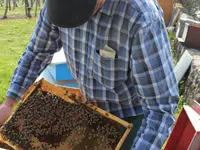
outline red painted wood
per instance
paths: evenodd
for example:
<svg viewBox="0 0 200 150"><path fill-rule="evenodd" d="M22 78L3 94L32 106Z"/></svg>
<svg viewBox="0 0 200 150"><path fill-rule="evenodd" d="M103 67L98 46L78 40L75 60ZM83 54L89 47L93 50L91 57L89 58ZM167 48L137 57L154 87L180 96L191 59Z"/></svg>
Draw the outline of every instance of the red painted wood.
<svg viewBox="0 0 200 150"><path fill-rule="evenodd" d="M178 120L177 120L173 130L170 136L170 138L169 138L165 148L165 150L175 150L179 142L180 138L181 137L183 132L185 128L185 126L188 122L189 121L186 113L184 109L183 108L178 118Z"/></svg>
<svg viewBox="0 0 200 150"><path fill-rule="evenodd" d="M200 150L200 131L199 124L200 122L198 114L200 114L199 112L200 110L199 104L196 103L195 105L192 105L192 107L188 106L184 106L184 109L182 109L177 121L171 134L166 145L165 150Z"/></svg>
<svg viewBox="0 0 200 150"><path fill-rule="evenodd" d="M196 133L195 130L192 125L190 121L189 121L188 121L187 125L183 124L181 125L185 126L184 125L186 126L181 137L179 137L180 139L178 144L176 150L187 150L193 138L195 133ZM189 117L188 119L189 120Z"/></svg>

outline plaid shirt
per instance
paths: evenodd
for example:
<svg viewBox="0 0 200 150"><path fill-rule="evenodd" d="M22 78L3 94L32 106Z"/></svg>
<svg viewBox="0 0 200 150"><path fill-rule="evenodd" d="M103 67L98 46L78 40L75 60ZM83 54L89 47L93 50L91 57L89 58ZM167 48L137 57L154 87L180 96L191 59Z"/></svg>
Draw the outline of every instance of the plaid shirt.
<svg viewBox="0 0 200 150"><path fill-rule="evenodd" d="M86 23L80 27L67 29L54 26L48 20L46 13L46 7L42 10L30 42L19 62L12 79L11 85L6 96L19 100L22 95L51 61L54 53L58 51L63 47L66 57L66 61L74 77L79 84L82 94L86 97L87 101L121 118L142 114L144 114L143 122L132 147L132 150L156 150L161 148L164 142L169 135L174 122L174 118L173 114L178 102L178 90L174 73L173 68L171 52L164 21L162 11L155 0L106 0L103 8ZM106 44L116 52L116 58L107 58L103 57L99 54L99 50L104 48Z"/></svg>

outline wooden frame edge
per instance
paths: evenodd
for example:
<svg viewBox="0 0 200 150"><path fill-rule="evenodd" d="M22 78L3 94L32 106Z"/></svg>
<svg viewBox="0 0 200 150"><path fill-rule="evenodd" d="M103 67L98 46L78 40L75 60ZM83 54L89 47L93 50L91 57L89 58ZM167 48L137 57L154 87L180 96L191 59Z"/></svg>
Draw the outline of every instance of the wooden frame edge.
<svg viewBox="0 0 200 150"><path fill-rule="evenodd" d="M45 91L48 91L49 89L49 92L60 97L67 102L72 103L76 103L76 102L67 96L67 92L65 95L67 88L62 87L54 85L48 82L43 78L42 79L32 85L25 93L22 99L22 101L28 100L27 99L38 87ZM101 115L118 123L126 128L126 130L123 135L119 142L118 143L115 149L115 150L119 150L126 138L131 130L133 126L133 124L127 122L118 117L111 114L112 113L107 112L100 108L94 105L90 104L87 104L81 103L87 106L97 112L101 114ZM12 145L12 143L0 135L0 141L2 138L2 141L10 146L14 149L16 150L20 150L22 149L16 146ZM12 116L10 116L10 117L6 122L10 120Z"/></svg>
<svg viewBox="0 0 200 150"><path fill-rule="evenodd" d="M130 124L130 127L128 127L122 137L117 145L118 146L114 149L116 150L120 150L120 149L124 142L131 130L133 126L134 125Z"/></svg>
<svg viewBox="0 0 200 150"><path fill-rule="evenodd" d="M26 100L37 88L41 83L41 81L44 79L42 79L37 82L31 85L29 88L24 94L22 98L22 101Z"/></svg>
<svg viewBox="0 0 200 150"><path fill-rule="evenodd" d="M111 119L115 121L123 126L127 128L132 128L132 124L125 121L120 118L115 116L110 113L105 111L102 109L97 107L97 106L90 104L86 104L88 107L98 112L105 117L109 119Z"/></svg>
<svg viewBox="0 0 200 150"><path fill-rule="evenodd" d="M11 144L11 142L10 142L4 138L4 137L0 135L0 140L1 142L6 144L11 147L15 150L22 150L22 149L18 147Z"/></svg>

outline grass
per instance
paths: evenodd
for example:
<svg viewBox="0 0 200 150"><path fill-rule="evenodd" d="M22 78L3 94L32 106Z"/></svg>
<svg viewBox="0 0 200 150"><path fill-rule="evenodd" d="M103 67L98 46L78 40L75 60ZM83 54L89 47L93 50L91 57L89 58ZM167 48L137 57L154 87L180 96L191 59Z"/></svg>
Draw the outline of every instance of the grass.
<svg viewBox="0 0 200 150"><path fill-rule="evenodd" d="M30 37L35 25L36 19L16 19L14 20L9 20L1 21L0 19L0 104L5 98L6 92L9 86L11 78L18 61L26 47L29 41Z"/></svg>
<svg viewBox="0 0 200 150"><path fill-rule="evenodd" d="M19 6L14 9L16 10L12 10L13 9L11 5L11 9L10 11L9 9L7 14L8 16L11 15L24 15L25 17L25 13L24 6L23 5L19 5ZM5 10L5 6L1 7L0 8L0 18L1 16L1 19L4 14Z"/></svg>

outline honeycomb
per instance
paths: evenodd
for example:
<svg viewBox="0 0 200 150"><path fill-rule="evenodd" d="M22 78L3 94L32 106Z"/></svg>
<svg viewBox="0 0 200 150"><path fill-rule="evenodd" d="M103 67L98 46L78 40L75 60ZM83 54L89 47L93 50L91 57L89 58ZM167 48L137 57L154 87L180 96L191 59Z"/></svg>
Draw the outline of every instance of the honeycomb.
<svg viewBox="0 0 200 150"><path fill-rule="evenodd" d="M13 115L2 127L0 132L4 140L8 139L9 143L10 143L19 149L26 150L114 150L125 132L126 128L117 122L107 118L100 114L100 113L81 103L70 103L55 95L38 88L38 89L31 94L24 102L20 104L16 111ZM76 95L70 93L69 97L75 101L80 101L80 97L76 98Z"/></svg>

